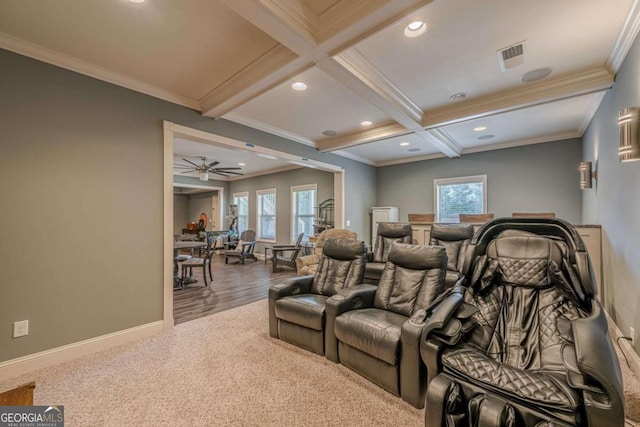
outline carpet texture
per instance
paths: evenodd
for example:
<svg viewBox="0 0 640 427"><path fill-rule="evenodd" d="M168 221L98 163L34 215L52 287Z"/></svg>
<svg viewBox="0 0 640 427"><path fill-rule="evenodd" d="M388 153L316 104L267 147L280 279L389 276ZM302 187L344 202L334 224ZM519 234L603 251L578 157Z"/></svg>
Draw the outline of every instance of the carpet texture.
<svg viewBox="0 0 640 427"><path fill-rule="evenodd" d="M30 381L36 381L35 405L65 405L66 426L243 426L247 425L300 426L424 426L423 411L417 410L346 368L269 336L268 329L267 299L182 324L155 337L89 355L67 363L36 371L0 382L0 390L7 390ZM640 409L638 381L620 355L625 385L625 397L628 426L635 426Z"/></svg>
<svg viewBox="0 0 640 427"><path fill-rule="evenodd" d="M252 425L295 426L378 426L385 425L424 426L423 412L412 407L344 367L276 339L270 338L268 332L267 300L261 301L178 325L172 330L155 337L90 355L68 363L37 371L0 383L0 390L5 390L28 381L36 381L35 405L64 404L66 426L201 426Z"/></svg>

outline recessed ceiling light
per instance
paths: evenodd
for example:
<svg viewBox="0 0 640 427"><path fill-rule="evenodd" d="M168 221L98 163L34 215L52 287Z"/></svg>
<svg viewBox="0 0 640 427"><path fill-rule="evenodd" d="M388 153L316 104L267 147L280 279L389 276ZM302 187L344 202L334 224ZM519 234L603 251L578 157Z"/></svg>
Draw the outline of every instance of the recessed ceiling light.
<svg viewBox="0 0 640 427"><path fill-rule="evenodd" d="M303 91L307 89L307 85L303 82L299 81L295 82L290 86L295 90L298 91Z"/></svg>
<svg viewBox="0 0 640 427"><path fill-rule="evenodd" d="M372 125L372 122L367 120L368 121L365 121L361 122L361 126L368 126Z"/></svg>
<svg viewBox="0 0 640 427"><path fill-rule="evenodd" d="M422 150L419 148L411 148L406 151L411 152L418 152Z"/></svg>
<svg viewBox="0 0 640 427"><path fill-rule="evenodd" d="M414 21L406 26L404 32L405 36L410 37L416 37L421 35L425 33L427 29L426 23L422 21Z"/></svg>
<svg viewBox="0 0 640 427"><path fill-rule="evenodd" d="M449 99L454 102L463 100L467 98L468 94L463 92L459 92L452 95L451 95Z"/></svg>
<svg viewBox="0 0 640 427"><path fill-rule="evenodd" d="M543 79L544 78L551 74L552 70L546 66L545 68L541 68L529 71L521 75L520 80L522 82L531 82Z"/></svg>
<svg viewBox="0 0 640 427"><path fill-rule="evenodd" d="M411 144L408 142L404 142L400 143L400 146L408 146Z"/></svg>
<svg viewBox="0 0 640 427"><path fill-rule="evenodd" d="M336 136L337 134L338 133L332 130L326 130L322 132L323 135L328 136Z"/></svg>
<svg viewBox="0 0 640 427"><path fill-rule="evenodd" d="M475 127L473 130L477 132L483 131L487 129L487 127L485 126L477 126L479 127Z"/></svg>
<svg viewBox="0 0 640 427"><path fill-rule="evenodd" d="M130 2L135 3L142 3L146 0L129 0Z"/></svg>
<svg viewBox="0 0 640 427"><path fill-rule="evenodd" d="M241 162L237 164L239 165L237 166L245 166L246 164Z"/></svg>
<svg viewBox="0 0 640 427"><path fill-rule="evenodd" d="M487 135L483 135L477 138L480 140L486 140L491 139L495 137L495 135L491 134L485 134Z"/></svg>
<svg viewBox="0 0 640 427"><path fill-rule="evenodd" d="M276 160L279 158L277 157L272 155L261 153L256 153L257 156L268 159L272 160Z"/></svg>

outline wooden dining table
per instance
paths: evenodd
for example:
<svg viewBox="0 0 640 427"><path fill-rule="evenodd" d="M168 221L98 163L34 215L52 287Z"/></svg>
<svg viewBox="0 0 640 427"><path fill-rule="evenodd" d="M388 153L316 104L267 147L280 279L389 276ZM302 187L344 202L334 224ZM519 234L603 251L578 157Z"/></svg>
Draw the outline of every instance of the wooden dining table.
<svg viewBox="0 0 640 427"><path fill-rule="evenodd" d="M178 289L182 288L185 284L183 280L179 275L178 255L180 249L192 249L204 247L208 243L201 241L174 241L174 289ZM194 283L197 280L191 279Z"/></svg>

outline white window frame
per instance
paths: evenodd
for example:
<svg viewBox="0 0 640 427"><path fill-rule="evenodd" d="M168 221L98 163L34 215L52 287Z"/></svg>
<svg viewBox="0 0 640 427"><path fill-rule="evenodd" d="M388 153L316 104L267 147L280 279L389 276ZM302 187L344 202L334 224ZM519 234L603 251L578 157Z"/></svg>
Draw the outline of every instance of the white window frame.
<svg viewBox="0 0 640 427"><path fill-rule="evenodd" d="M256 240L262 242L275 243L277 238L277 188L269 188L269 189L256 190L256 220L257 224L256 229ZM260 196L267 194L274 194L275 204L276 208L274 214L274 239L268 239L262 237L261 223L261 209Z"/></svg>
<svg viewBox="0 0 640 427"><path fill-rule="evenodd" d="M249 192L240 192L236 193L232 193L232 203L237 205L238 207L238 220L237 229L238 233L240 233L246 229L241 230L240 227L240 220L239 205L236 201L236 198L247 198L247 229L249 229L250 228L249 221L250 205Z"/></svg>
<svg viewBox="0 0 640 427"><path fill-rule="evenodd" d="M436 222L440 222L439 202L438 204L439 196L439 186L449 184L460 184L481 182L483 185L483 213L488 213L487 196L488 192L487 179L487 174L483 175L479 175L460 177L434 179L434 209Z"/></svg>
<svg viewBox="0 0 640 427"><path fill-rule="evenodd" d="M297 206L294 201L294 192L313 190L315 191L314 207L318 206L317 199L318 197L317 184L309 184L305 185L292 186L290 187L291 203L291 237L291 244L296 240L299 233L295 230L295 226L297 221Z"/></svg>

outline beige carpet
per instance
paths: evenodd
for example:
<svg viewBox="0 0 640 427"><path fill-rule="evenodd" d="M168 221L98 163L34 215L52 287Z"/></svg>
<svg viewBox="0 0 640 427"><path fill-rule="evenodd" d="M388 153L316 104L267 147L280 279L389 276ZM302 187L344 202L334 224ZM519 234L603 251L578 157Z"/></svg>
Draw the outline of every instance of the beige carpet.
<svg viewBox="0 0 640 427"><path fill-rule="evenodd" d="M342 366L268 336L267 300L258 302L182 324L158 336L84 357L74 361L0 382L0 390L7 390L29 381L36 381L35 405L65 405L66 426L202 426L235 425L312 426L424 426L423 411L417 410ZM640 411L638 382L622 360L626 394L627 414L636 420Z"/></svg>
<svg viewBox="0 0 640 427"><path fill-rule="evenodd" d="M385 425L424 426L423 412L417 410L342 366L268 336L267 301L263 300L252 304L185 323L159 336L85 357L78 360L0 383L0 390L5 390L27 381L36 381L35 405L64 404L67 426L205 426L250 425L297 426L378 426Z"/></svg>

